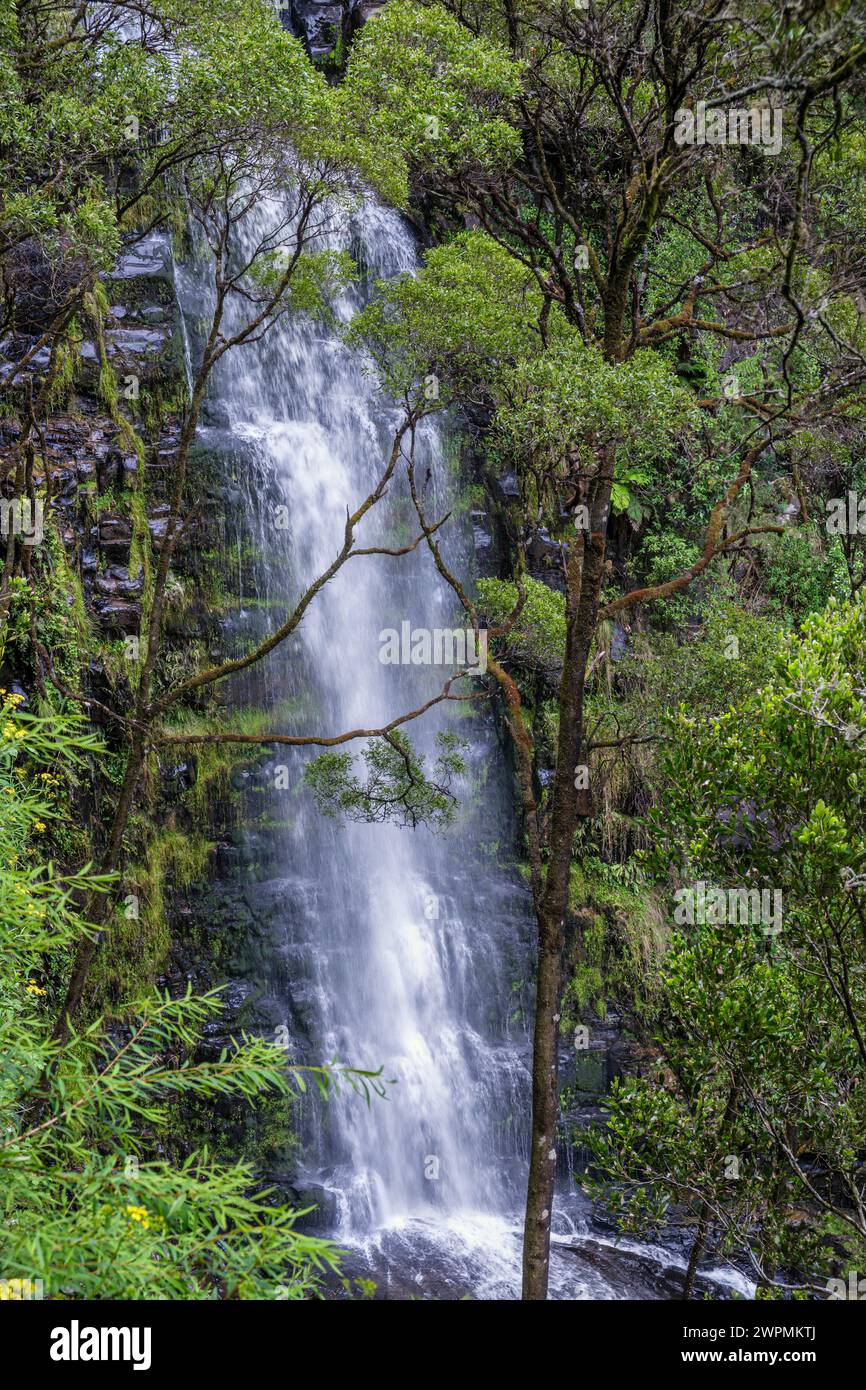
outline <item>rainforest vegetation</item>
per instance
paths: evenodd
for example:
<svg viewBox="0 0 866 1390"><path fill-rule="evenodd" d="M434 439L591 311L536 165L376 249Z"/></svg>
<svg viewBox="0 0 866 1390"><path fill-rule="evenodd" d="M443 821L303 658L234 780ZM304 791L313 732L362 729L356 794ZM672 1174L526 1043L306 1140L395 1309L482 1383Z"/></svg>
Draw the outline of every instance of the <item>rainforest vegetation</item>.
<svg viewBox="0 0 866 1390"><path fill-rule="evenodd" d="M490 719L513 832L493 853L524 906L531 942L524 1058L522 1262L513 1297L548 1297L552 1230L563 1183L584 1193L620 1233L683 1242L682 1297L695 1297L707 1261L737 1269L755 1297L820 1298L866 1258L866 15L858 0L405 0L328 7L328 22L260 0L0 0L0 1294L75 1299L299 1299L375 1292L295 1194L269 1181L273 1146L299 1150L299 1112L401 1107L388 1056L301 1055L258 1019L225 1015L227 970L218 935L199 932L188 903L219 879L236 788L274 757L322 821L445 836L493 790L472 768L472 721ZM209 410L234 362L254 378L287 323L333 336L390 404L386 442L329 536L328 558L238 638L225 624L238 607L243 480L208 448ZM283 672L342 570L419 562L444 595L443 614L485 657L437 674L397 713L336 724L328 708L259 697L270 672ZM343 230L369 201L400 216L417 249L417 266L377 278ZM615 1019L620 1059L593 1115L574 1114L562 1067ZM447 491L432 486L427 448L435 430L452 442ZM207 289L194 317L178 309L178 282L190 264ZM493 539L486 568L458 542L472 521ZM446 712L451 722L425 745L427 721ZM376 521L396 496L400 525Z"/></svg>

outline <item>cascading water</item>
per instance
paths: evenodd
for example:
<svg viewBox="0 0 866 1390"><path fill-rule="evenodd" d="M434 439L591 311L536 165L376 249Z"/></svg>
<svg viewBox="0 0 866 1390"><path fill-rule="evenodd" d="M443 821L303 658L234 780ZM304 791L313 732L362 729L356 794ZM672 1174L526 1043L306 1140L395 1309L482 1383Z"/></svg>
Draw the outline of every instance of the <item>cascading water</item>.
<svg viewBox="0 0 866 1390"><path fill-rule="evenodd" d="M528 1142L530 919L520 877L499 862L512 843L506 764L489 708L441 705L406 729L418 750L430 756L442 727L463 733L469 748L458 822L444 834L367 824L339 825L318 813L301 784L306 752L286 748L250 773L247 804L260 807L260 830L244 892L264 938L256 1007L276 1028L287 1027L294 1057L312 1062L335 1059L382 1072L396 1083L368 1106L352 1095L304 1106L302 1148L306 1176L320 1195L334 1235L387 1290L513 1298L519 1293L520 1210ZM261 344L229 353L215 376L202 444L220 453L236 481L236 532L245 605L235 619L235 638L246 644L275 624L341 547L346 514L371 490L388 454L398 413L379 393L362 360L323 327L298 318L282 320ZM416 630L459 627L452 595L421 546L411 555L354 557L316 597L295 637L233 691L266 707L273 731L328 734L381 724L437 693L448 673L441 668L382 664L380 632L408 620ZM371 280L410 272L416 263L412 239L398 216L368 201L341 234L366 274L333 308L344 321L359 308ZM626 1297L609 1237L607 1267L562 1254L552 1265L553 1295L567 1297ZM404 483L396 478L385 499L358 528L358 545L402 545L415 536ZM429 516L439 516L455 502L443 436L428 428L419 439L417 468ZM177 268L181 299L191 325L206 303L207 271L193 265ZM468 528L449 523L444 543L450 561L464 577L470 567ZM261 233L272 210L263 203L250 220L249 236ZM585 1226L582 1206L568 1225L571 1249Z"/></svg>

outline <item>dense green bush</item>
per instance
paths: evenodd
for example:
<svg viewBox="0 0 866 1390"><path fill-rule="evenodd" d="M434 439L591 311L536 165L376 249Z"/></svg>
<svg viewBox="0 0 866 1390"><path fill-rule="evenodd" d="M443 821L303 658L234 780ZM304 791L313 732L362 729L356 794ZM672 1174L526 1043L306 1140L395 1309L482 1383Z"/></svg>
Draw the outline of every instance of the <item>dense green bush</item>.
<svg viewBox="0 0 866 1390"><path fill-rule="evenodd" d="M61 1046L52 1041L51 999L78 940L89 931L79 905L89 894L110 892L112 881L96 876L89 865L64 870L47 859L41 845L63 818L63 786L86 758L101 755L98 742L73 715L39 718L19 712L20 697L0 692L0 1047L4 1062L0 1076L0 1274L4 1294L19 1297L30 1281L41 1281L45 1297L104 1298L304 1297L314 1293L322 1274L338 1264L333 1245L298 1232L295 1213L256 1188L255 1174L247 1164L217 1164L204 1149L173 1164L159 1156L160 1135L173 1130L172 1104L183 1097L233 1097L259 1103L266 1093L288 1101L313 1081L326 1096L342 1078L361 1089L376 1081L344 1069L300 1069L289 1065L281 1047L247 1036L211 1062L194 1059L200 1028L221 1009L218 993L174 998L156 991L126 1003L126 1026L109 1029L99 1020Z"/></svg>

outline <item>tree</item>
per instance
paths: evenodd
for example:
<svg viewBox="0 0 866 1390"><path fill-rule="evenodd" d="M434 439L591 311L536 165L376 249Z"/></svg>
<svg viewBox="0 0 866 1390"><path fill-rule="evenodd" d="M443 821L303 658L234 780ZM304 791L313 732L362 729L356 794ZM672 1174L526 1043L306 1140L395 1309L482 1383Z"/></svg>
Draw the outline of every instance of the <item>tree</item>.
<svg viewBox="0 0 866 1390"><path fill-rule="evenodd" d="M768 684L717 718L675 715L665 757L669 791L653 818L654 862L669 883L678 927L661 967L658 1012L644 1024L659 1056L647 1074L614 1088L607 1127L585 1136L600 1174L590 1185L631 1229L656 1227L674 1215L696 1224L683 1297L690 1297L697 1262L713 1237L723 1252L747 1257L762 1289L825 1292L837 1267L858 1268L866 1238L864 1215L864 957L866 949L866 831L861 794L863 741L866 736L866 611L862 599L812 618L776 651Z"/></svg>
<svg viewBox="0 0 866 1390"><path fill-rule="evenodd" d="M381 499L398 461L402 431L372 490L349 512L331 564L311 582L273 632L247 653L160 688L160 662L170 570L189 523L189 458L211 374L226 353L256 345L287 312L321 312L329 294L353 272L348 259L322 248L322 240L357 206L359 177L374 174L373 148L354 132L340 101L294 39L282 30L270 4L248 0L242 6L154 5L142 9L136 37L118 33L127 5L84 6L82 12L25 5L7 31L7 76L14 95L12 114L32 132L22 171L11 182L0 259L27 243L49 267L54 281L67 285L42 330L10 366L6 380L22 425L10 453L20 493L35 497L35 456L60 365L65 331L81 303L100 311L99 274L113 265L124 227L135 225L129 245L180 206L192 217L212 274L212 297L172 463L165 536L148 573L140 651L126 710L100 707L119 737L125 764L98 856L99 876L114 875L122 863L129 820L144 769L154 750L173 743L242 742L242 737L213 726L195 736L166 729L167 716L223 679L262 660L294 633L315 596L350 559L378 552L355 544L358 525ZM83 999L100 938L95 931L80 938L54 1033L64 1043ZM34 634L35 677L39 685L90 710L98 703L63 681L56 652ZM122 412L100 331L101 386L110 411L124 437L141 447L133 422ZM9 534L0 619L7 617L10 583L32 563L25 544ZM359 736L363 730L291 736L265 733L250 742L335 745ZM88 891L82 910L96 929L110 912L111 895ZM125 112L142 138L134 158L118 150ZM89 198L97 209L79 246L69 227ZM10 323L24 329L13 276L5 296ZM68 168L56 139L70 139L70 124L76 133L78 159ZM253 207L271 209L250 239L245 237ZM35 354L50 344L48 369L32 378ZM53 112L58 102L69 120L55 131Z"/></svg>
<svg viewBox="0 0 866 1390"><path fill-rule="evenodd" d="M588 808L576 775L591 753L584 724L587 674L599 622L686 589L719 557L747 553L752 537L781 529L775 517L754 517L755 480L787 464L797 492L791 446L807 417L830 440L858 411L863 376L862 321L849 293L858 273L839 226L821 159L831 149L842 152L856 114L864 47L862 16L847 7L845 39L835 13L815 5L806 23L789 26L773 4L757 15L708 3L691 10L618 4L600 10L506 5L391 7L365 27L350 63L346 86L385 93L400 68L436 53L439 88L473 101L463 79L469 34L484 62L491 42L510 55L520 93L497 108L520 134L521 157L483 170L468 164L443 172L421 147L410 159L416 194L439 211L446 227L470 220L524 273L523 320L538 361L515 362L514 402L496 393L503 363L479 341L479 381L494 375L485 403L494 409L518 477L522 504L514 524L518 586L527 535L540 525L564 541L565 632L555 774L544 817L531 779L532 751L517 685L499 660L488 665L503 694L517 759L538 926L538 970L534 1054L533 1134L524 1247L524 1297L545 1298L555 1164L556 1068L565 914L575 833ZM697 537L692 561L669 577L605 598L606 554L617 469L644 440L643 409L655 404L660 421L673 397L673 374L706 389L692 401L705 423L683 433L672 420L665 460L694 492L687 518ZM755 105L756 130L778 130L771 101L794 104L777 158L680 140L683 113ZM444 343L442 376L460 361L460 340ZM452 586L477 626L478 610L452 574ZM432 334L417 323L410 336L413 352ZM749 363L727 381L727 354ZM506 272L502 267L487 292L494 304ZM662 460L651 424L646 457ZM492 310L483 305L469 335ZM594 383L584 410L584 379ZM438 372L432 350L426 372Z"/></svg>

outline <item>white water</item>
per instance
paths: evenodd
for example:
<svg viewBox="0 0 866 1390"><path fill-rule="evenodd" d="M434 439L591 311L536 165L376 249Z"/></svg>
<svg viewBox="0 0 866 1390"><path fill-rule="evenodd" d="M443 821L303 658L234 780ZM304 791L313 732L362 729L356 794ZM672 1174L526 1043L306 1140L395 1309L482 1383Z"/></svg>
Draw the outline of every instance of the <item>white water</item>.
<svg viewBox="0 0 866 1390"><path fill-rule="evenodd" d="M437 728L456 727L470 738L469 775L460 791L465 807L454 829L442 836L379 825L337 825L321 817L300 785L305 755L290 749L274 755L260 773L257 804L265 808L264 850L249 894L267 934L262 1002L275 1026L288 1026L294 1055L312 1062L336 1058L394 1079L387 1098L366 1105L354 1096L304 1106L303 1161L306 1174L334 1199L333 1233L384 1286L448 1297L514 1298L519 1293L520 1205L525 1177L529 1099L527 1012L530 931L525 894L506 864L512 836L506 771L489 712L455 722L445 706L407 729L417 747L430 752ZM239 580L250 601L236 625L243 643L274 624L340 547L347 507L354 510L382 470L398 415L332 331L298 320L281 322L261 345L230 352L212 384L211 425L201 433L235 471ZM412 556L353 558L316 599L295 638L235 694L266 703L277 731L327 734L381 723L438 691L447 673L440 669L386 666L379 662L381 628L457 626L452 599L421 546ZM416 259L410 235L396 215L368 203L336 240L359 256L373 279L412 271ZM628 1286L616 1277L616 1254L598 1269L573 1251L587 1237L586 1208L578 1199L551 1260L552 1293L561 1298L628 1297ZM358 531L357 544L403 544L414 535L403 482L395 481L384 502ZM427 514L438 517L454 500L440 435L432 428L420 442L419 479L428 469ZM180 268L181 297L190 323L206 308L206 271ZM464 577L471 566L467 530L457 523L446 540L450 558ZM348 292L335 309L346 320L358 309L367 287ZM274 211L263 203L248 231L261 233ZM273 787L278 766L289 768L289 790ZM289 529L275 526L276 506L289 507ZM243 542L252 541L259 554L243 560Z"/></svg>

